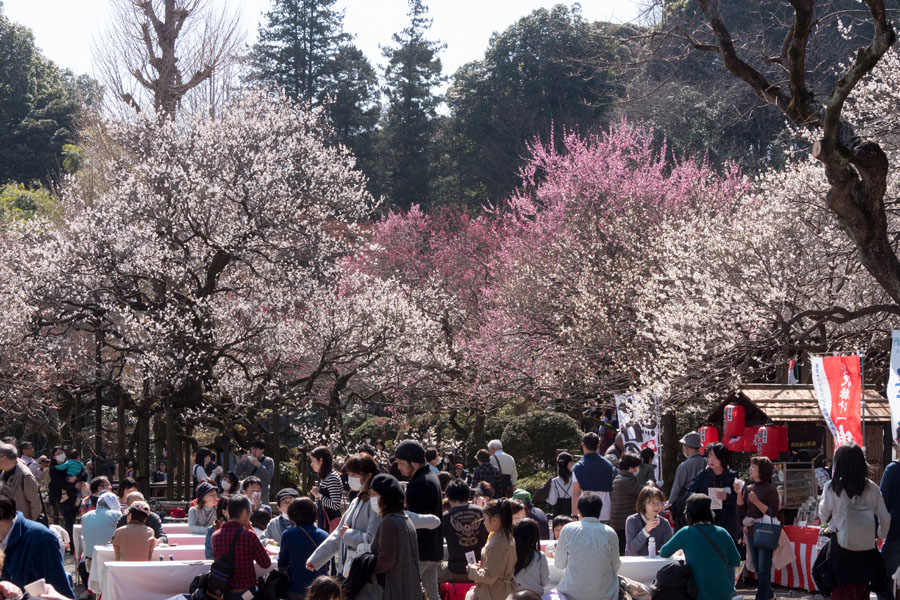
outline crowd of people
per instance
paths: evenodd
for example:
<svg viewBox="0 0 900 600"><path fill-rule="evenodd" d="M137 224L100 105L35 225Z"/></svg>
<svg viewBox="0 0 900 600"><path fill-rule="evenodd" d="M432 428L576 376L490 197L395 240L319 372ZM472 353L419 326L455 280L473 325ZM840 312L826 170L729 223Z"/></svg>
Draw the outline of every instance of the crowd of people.
<svg viewBox="0 0 900 600"><path fill-rule="evenodd" d="M267 569L273 565L266 545L277 548L277 569L287 576L289 600L370 598L397 599L439 599L441 583L471 583L466 600L537 599L550 589L550 561L564 573L556 589L570 600L617 600L623 583L618 575L622 556L684 555L700 600L719 600L734 596L735 569L743 563L737 546L745 544L747 565L759 578L756 600L770 600L774 547L754 543L754 525L764 518L778 516L781 508L770 459L759 456L751 458L747 485L732 468L730 450L718 442L702 450L698 433L690 432L680 440L685 460L677 467L669 500L655 482L652 450L638 455L624 451L620 438L602 454L600 435L585 433L579 460L568 451L557 455L557 473L546 485L549 515L532 503L532 493L519 487L515 460L496 439L473 457L478 464L471 473L449 453L442 456L413 439L400 442L389 457L366 444L339 465L327 446L313 449L309 465L317 480L307 496L290 487L276 491L274 507L269 503L274 464L259 439L229 472L214 464L214 455L204 447L195 454L195 495L187 514L189 532L205 536L207 559L233 557L226 598L237 598L258 586L254 565ZM75 451L52 450L55 464L35 455L32 445L7 439L0 446L0 549L6 554L0 591L20 588L42 577L48 584L46 598L74 597L73 585L62 564L75 520L80 519L84 545L82 576L87 581L95 546L112 543L116 560L152 560L155 545L168 541L162 524L130 477L123 478L115 489L105 474L83 482L84 465ZM867 466L860 447L847 443L835 452L832 480L824 486L819 513L829 525L832 599L866 599L869 590L887 594L884 584L900 562L900 528L891 513L900 509L900 462L889 465L880 487L866 478ZM50 484L50 503L65 526L46 525L48 513L39 482ZM869 535L865 511L872 516L871 547L858 540ZM881 553L874 547L875 534L886 539Z"/></svg>

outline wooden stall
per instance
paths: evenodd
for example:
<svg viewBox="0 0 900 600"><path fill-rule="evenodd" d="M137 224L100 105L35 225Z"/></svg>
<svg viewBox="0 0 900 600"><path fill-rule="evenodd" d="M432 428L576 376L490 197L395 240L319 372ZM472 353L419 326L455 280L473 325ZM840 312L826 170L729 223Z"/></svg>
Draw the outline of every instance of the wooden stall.
<svg viewBox="0 0 900 600"><path fill-rule="evenodd" d="M742 386L723 400L707 417L711 425L721 428L723 423L725 407L730 404L736 404L744 407L746 426L786 425L788 429L788 451L779 456L779 460L811 460L821 453L829 465L834 452L833 439L822 417L812 385L751 384ZM870 478L878 482L885 467L892 459L890 428L890 411L888 400L875 389L867 387L864 391L866 408L865 419L866 456L871 468Z"/></svg>

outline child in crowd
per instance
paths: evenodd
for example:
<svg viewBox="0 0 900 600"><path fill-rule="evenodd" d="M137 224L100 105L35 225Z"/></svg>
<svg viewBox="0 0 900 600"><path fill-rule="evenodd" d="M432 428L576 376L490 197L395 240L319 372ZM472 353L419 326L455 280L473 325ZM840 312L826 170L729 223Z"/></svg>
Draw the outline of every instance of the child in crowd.
<svg viewBox="0 0 900 600"><path fill-rule="evenodd" d="M68 477L76 477L82 474L85 469L85 465L79 460L80 454L77 449L74 449L69 452L68 460L61 464L54 465L54 468L65 471Z"/></svg>
<svg viewBox="0 0 900 600"><path fill-rule="evenodd" d="M484 509L484 525L489 533L488 540L483 550L481 563L468 565L468 577L477 584L466 594L466 600L486 600L505 597L516 590L514 575L517 557L513 535L513 520L510 502L504 499L490 501Z"/></svg>
<svg viewBox="0 0 900 600"><path fill-rule="evenodd" d="M261 509L257 509L252 512L250 519L251 526L256 534L261 540L265 535L265 531L271 519L271 515L268 511Z"/></svg>
<svg viewBox="0 0 900 600"><path fill-rule="evenodd" d="M314 580L307 589L305 600L343 600L342 588L335 578L323 575Z"/></svg>
<svg viewBox="0 0 900 600"><path fill-rule="evenodd" d="M544 552L540 551L540 530L537 522L529 518L524 518L515 523L513 533L516 551L515 578L519 590L530 590L542 596L549 587L549 565Z"/></svg>
<svg viewBox="0 0 900 600"><path fill-rule="evenodd" d="M559 535L562 529L565 525L574 521L574 519L569 516L563 515L558 515L553 518L552 523L553 539L559 540Z"/></svg>

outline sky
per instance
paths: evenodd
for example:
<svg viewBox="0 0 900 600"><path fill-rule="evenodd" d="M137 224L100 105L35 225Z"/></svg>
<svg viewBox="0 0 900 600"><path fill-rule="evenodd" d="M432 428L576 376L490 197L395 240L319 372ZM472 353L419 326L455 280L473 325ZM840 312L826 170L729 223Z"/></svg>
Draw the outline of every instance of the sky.
<svg viewBox="0 0 900 600"><path fill-rule="evenodd" d="M6 17L32 29L37 45L45 55L59 65L78 73L97 74L92 67L92 39L102 40L102 33L111 14L110 0L1 0ZM482 57L492 33L502 31L518 19L541 7L549 8L558 3L573 5L573 1L507 0L426 0L433 22L429 37L444 42L447 46L441 55L445 75L452 75L459 66ZM337 7L345 11L344 29L355 36L355 42L375 66L385 63L379 48L391 44L391 35L407 25L407 0L338 0ZM582 15L589 20L600 20L621 23L634 20L639 15L638 0L586 0L582 5ZM269 9L271 0L227 0L235 10L241 12L249 43L253 42L264 13ZM226 0L211 0L218 3Z"/></svg>

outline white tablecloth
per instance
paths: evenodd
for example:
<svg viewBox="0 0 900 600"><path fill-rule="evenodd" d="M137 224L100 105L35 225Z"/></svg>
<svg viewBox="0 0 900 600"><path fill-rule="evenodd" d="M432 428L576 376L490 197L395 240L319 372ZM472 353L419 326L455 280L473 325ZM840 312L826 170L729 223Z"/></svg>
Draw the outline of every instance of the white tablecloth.
<svg viewBox="0 0 900 600"><path fill-rule="evenodd" d="M208 572L212 561L198 561L131 562L116 561L106 564L106 581L103 594L103 600L163 600L179 594L186 594L194 577ZM261 576L273 569L276 565L274 561L271 568L267 569L256 568L257 576Z"/></svg>
<svg viewBox="0 0 900 600"><path fill-rule="evenodd" d="M657 571L673 560L659 557L655 558L627 556L620 557L621 565L618 574L649 586L655 580ZM555 588L560 582L566 570L555 567L554 557L548 556L550 583ZM541 550L547 552L548 548L555 550L556 540L541 540L540 544Z"/></svg>
<svg viewBox="0 0 900 600"><path fill-rule="evenodd" d="M114 555L114 549L110 546L95 546L88 585L89 589L98 594L103 592L106 584L106 575L108 564L115 562ZM202 544L192 546L184 546L155 548L152 560L158 562L161 555L167 563L171 555L177 561L186 561L205 560L205 548Z"/></svg>
<svg viewBox="0 0 900 600"><path fill-rule="evenodd" d="M649 586L655 580L657 571L674 560L670 558L651 558L645 557L623 556L621 559L621 566L618 572L619 575L624 576Z"/></svg>
<svg viewBox="0 0 900 600"><path fill-rule="evenodd" d="M168 537L179 535L191 535L187 523L163 523L163 529ZM76 559L80 557L83 547L82 524L75 524L73 527L73 549Z"/></svg>

